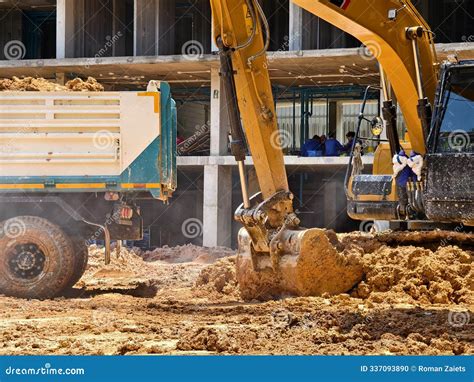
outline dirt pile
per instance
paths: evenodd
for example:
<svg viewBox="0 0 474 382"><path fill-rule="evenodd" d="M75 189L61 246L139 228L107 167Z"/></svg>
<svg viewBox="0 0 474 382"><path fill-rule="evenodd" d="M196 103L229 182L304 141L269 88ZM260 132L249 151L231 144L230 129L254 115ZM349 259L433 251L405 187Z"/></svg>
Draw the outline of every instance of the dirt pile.
<svg viewBox="0 0 474 382"><path fill-rule="evenodd" d="M63 86L40 77L39 78L29 77L19 78L15 76L10 79L0 79L0 91L41 91L45 92L62 91L84 92L87 91L104 91L104 87L95 80L97 79L90 77L85 81L79 78L74 79L69 81Z"/></svg>
<svg viewBox="0 0 474 382"><path fill-rule="evenodd" d="M474 257L472 252L455 246L441 247L434 251L423 248L411 246L402 246L394 248L382 246L380 248L362 257L362 262L364 267L365 279L357 287L353 295L360 298L368 298L373 301L402 302L419 302L425 304L457 304L461 303L474 304Z"/></svg>
<svg viewBox="0 0 474 382"><path fill-rule="evenodd" d="M183 263L192 262L200 264L209 264L214 262L219 259L233 255L234 251L223 247L205 248L196 246L188 243L187 245L174 247L173 248L166 246L150 251L143 253L143 259L148 262L159 261L164 261L170 263Z"/></svg>
<svg viewBox="0 0 474 382"><path fill-rule="evenodd" d="M238 297L239 295L239 288L237 283L235 267L236 257L234 256L219 260L203 269L200 273L195 284L196 288L211 293L219 293L231 296Z"/></svg>
<svg viewBox="0 0 474 382"><path fill-rule="evenodd" d="M84 81L80 78L76 78L67 82L65 85L66 89L71 91L78 92L99 92L104 91L104 87L93 77L88 77L86 81Z"/></svg>
<svg viewBox="0 0 474 382"><path fill-rule="evenodd" d="M409 245L391 246L364 235L358 239L345 234L331 239L339 251L359 252L366 277L351 293L334 296L289 298L265 302L243 301L237 293L234 268L235 252L228 250L184 246L177 248L165 248L145 253L137 249L122 249L118 255L112 250L111 265L104 265L104 248L91 246L89 268L70 296L44 301L0 297L0 336L4 339L0 345L0 354L66 355L71 354L180 354L392 354L433 355L474 354L474 314L472 300L472 251L451 246L435 248L413 247ZM443 293L449 288L439 288L443 281L447 281L453 292ZM233 256L223 258L225 253Z"/></svg>

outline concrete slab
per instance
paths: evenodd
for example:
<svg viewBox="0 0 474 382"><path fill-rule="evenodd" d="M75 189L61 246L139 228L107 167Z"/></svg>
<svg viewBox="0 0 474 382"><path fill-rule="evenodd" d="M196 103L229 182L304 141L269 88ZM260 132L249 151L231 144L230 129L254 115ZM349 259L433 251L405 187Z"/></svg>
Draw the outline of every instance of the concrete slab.
<svg viewBox="0 0 474 382"><path fill-rule="evenodd" d="M0 61L0 69L2 77L21 76L41 76L47 78L55 78L55 73L63 72L70 76L93 76L103 83L117 87L124 86L144 87L151 79L167 81L176 86L187 87L209 87L211 80L211 68L219 66L218 57L212 53L190 59L180 55L131 57L64 58L64 59ZM357 49L326 49L324 50L290 51L269 52L268 56L270 75L273 83L281 86L336 85L345 85L356 84L363 85L379 83L378 71L375 60L368 61L360 56ZM438 44L436 48L441 60L452 54L456 54L459 59L474 59L474 43L454 43L452 44Z"/></svg>

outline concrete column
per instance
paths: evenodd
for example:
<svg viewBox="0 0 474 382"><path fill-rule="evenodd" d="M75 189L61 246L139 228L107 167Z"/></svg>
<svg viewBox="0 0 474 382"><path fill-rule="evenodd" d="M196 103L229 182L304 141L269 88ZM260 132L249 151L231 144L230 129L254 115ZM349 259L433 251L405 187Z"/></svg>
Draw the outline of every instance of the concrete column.
<svg viewBox="0 0 474 382"><path fill-rule="evenodd" d="M212 19L211 23L211 52L214 53L219 51L219 50L215 42L214 37L214 19Z"/></svg>
<svg viewBox="0 0 474 382"><path fill-rule="evenodd" d="M298 6L292 2L290 2L289 7L289 51L299 51L303 48L302 44L303 38L303 9Z"/></svg>
<svg viewBox="0 0 474 382"><path fill-rule="evenodd" d="M338 105L337 101L330 101L329 103L329 107L327 111L329 114L329 119L328 117L329 122L328 131L329 134L333 133L338 139L341 139L341 136L343 136L342 131L340 137L337 130L338 126Z"/></svg>
<svg viewBox="0 0 474 382"><path fill-rule="evenodd" d="M69 58L74 56L74 45L73 41L74 37L74 0L57 0L56 43L56 58L60 59L63 58Z"/></svg>
<svg viewBox="0 0 474 382"><path fill-rule="evenodd" d="M206 165L204 168L204 194L203 217L203 246L207 247L222 246L231 247L232 221L232 169L230 166Z"/></svg>
<svg viewBox="0 0 474 382"><path fill-rule="evenodd" d="M221 79L219 75L219 69L214 66L211 70L211 116L210 127L211 133L210 152L211 156L228 155L228 136L230 128L229 123L228 109L225 103L225 99L222 87Z"/></svg>

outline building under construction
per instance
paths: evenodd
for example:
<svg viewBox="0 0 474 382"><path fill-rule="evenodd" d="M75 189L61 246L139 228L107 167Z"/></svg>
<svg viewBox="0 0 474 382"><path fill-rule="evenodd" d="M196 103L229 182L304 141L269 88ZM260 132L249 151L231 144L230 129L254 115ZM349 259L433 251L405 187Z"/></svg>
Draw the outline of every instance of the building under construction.
<svg viewBox="0 0 474 382"><path fill-rule="evenodd" d="M229 129L226 104L221 93L221 80L219 76L219 61L211 35L211 12L209 1L131 0L31 0L21 1L8 0L0 2L0 69L2 77L36 76L63 82L75 77L94 77L109 90L142 90L151 79L170 82L173 96L178 105L178 135L186 141L179 147L178 170L178 190L168 206L146 201L143 207L154 211L146 224L148 233L145 239L153 246L182 244L188 242L210 246L234 246L239 224L232 222L233 211L241 202L235 160L229 155L228 140ZM334 134L343 143L346 133L355 129L361 99L367 85L379 85L379 72L376 59L352 37L285 0L261 1L270 24L271 40L268 59L291 189L297 198L295 205L305 226L333 228L340 232L356 228L360 225L347 217L343 183L348 157L323 157L303 158L298 156L302 143L314 135ZM436 34L437 52L441 59L454 55L462 59L474 59L474 38L470 29L474 4L470 1L437 1L420 0L415 3ZM380 93L372 91L366 112L368 116L376 116L380 107ZM181 230L183 223L191 219L197 223L198 230L183 237ZM363 163L369 169L373 163L372 147L368 147ZM249 182L251 191L258 191L255 177L249 167ZM404 134L403 119L399 118L399 134Z"/></svg>

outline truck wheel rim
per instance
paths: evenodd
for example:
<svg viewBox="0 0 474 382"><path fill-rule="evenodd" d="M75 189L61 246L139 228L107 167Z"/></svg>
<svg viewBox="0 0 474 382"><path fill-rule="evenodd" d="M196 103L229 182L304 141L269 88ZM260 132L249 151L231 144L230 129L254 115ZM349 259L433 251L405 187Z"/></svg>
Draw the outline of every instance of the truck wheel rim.
<svg viewBox="0 0 474 382"><path fill-rule="evenodd" d="M17 278L30 280L41 274L43 271L46 258L44 254L36 244L32 243L16 245L14 249L11 253L8 263L11 271Z"/></svg>

